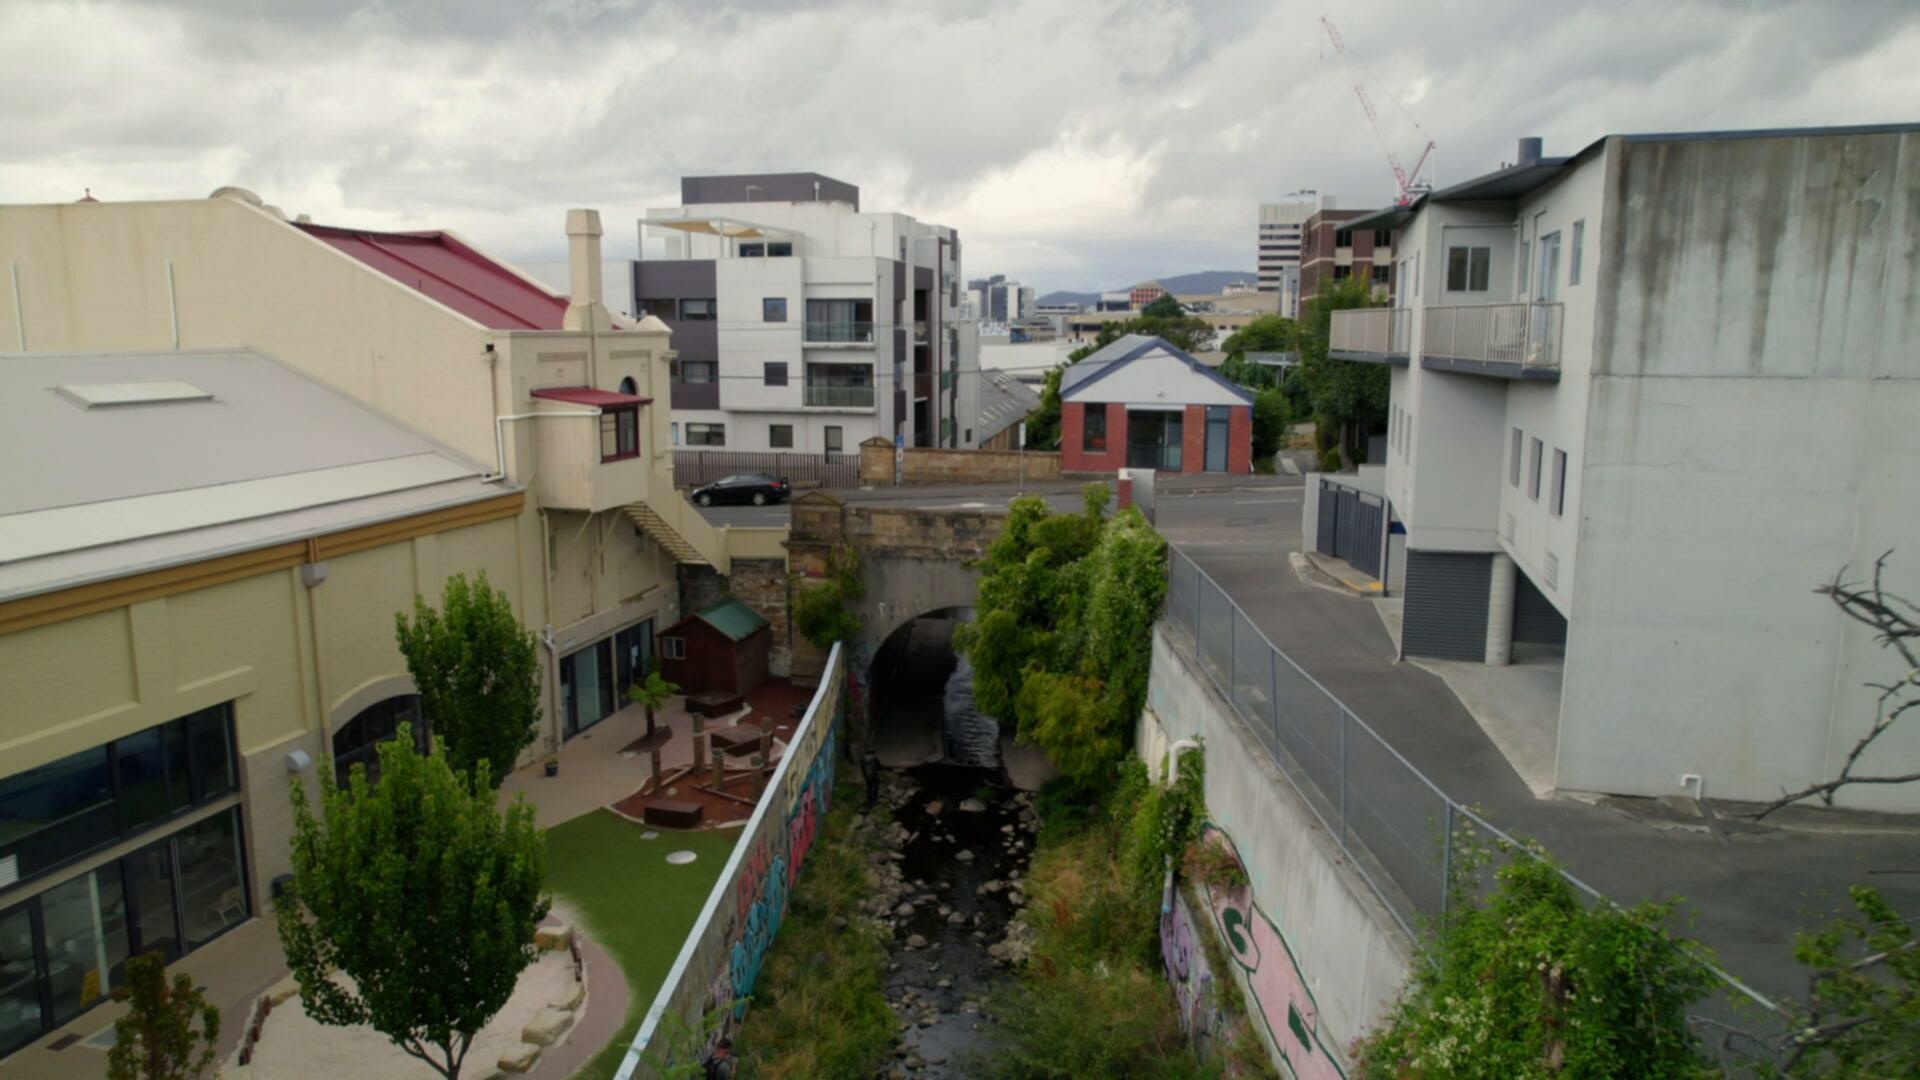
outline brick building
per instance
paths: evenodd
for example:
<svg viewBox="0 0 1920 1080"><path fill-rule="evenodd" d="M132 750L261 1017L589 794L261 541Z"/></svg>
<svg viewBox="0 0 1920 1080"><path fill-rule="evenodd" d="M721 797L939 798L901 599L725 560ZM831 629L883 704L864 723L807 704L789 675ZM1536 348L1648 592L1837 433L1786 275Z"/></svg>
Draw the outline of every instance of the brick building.
<svg viewBox="0 0 1920 1080"><path fill-rule="evenodd" d="M1299 300L1303 304L1317 294L1323 283L1358 275L1370 280L1375 294L1386 295L1392 288L1392 238L1390 230L1352 229L1346 223L1373 215L1374 211L1323 208L1310 215L1301 226Z"/></svg>
<svg viewBox="0 0 1920 1080"><path fill-rule="evenodd" d="M1124 467L1150 468L1173 473L1220 472L1246 474L1252 471L1251 436L1252 395L1180 349L1157 337L1128 334L1066 369L1062 380L1061 463L1065 471L1109 471Z"/></svg>

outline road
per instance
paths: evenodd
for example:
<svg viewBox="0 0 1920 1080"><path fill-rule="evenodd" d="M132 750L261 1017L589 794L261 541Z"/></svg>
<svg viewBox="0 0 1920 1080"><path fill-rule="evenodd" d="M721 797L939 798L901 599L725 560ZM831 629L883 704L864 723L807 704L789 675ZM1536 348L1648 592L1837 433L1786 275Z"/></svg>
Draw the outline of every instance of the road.
<svg viewBox="0 0 1920 1080"><path fill-rule="evenodd" d="M1220 477L1214 484L1198 490L1181 490L1171 485L1160 493L1162 524L1170 514L1182 522L1210 522L1219 527L1242 528L1269 523L1265 519L1286 519L1297 535L1300 477ZM916 508L1004 508L1023 493L1042 495L1054 510L1075 510L1082 506L1082 483L1065 482L1018 489L1011 486L884 488L871 491L838 491L833 494L851 502L894 505ZM698 509L715 526L778 527L791 522L789 504L769 506L718 506ZM1218 490L1218 486L1232 486L1234 490ZM1199 483L1198 478L1180 483Z"/></svg>

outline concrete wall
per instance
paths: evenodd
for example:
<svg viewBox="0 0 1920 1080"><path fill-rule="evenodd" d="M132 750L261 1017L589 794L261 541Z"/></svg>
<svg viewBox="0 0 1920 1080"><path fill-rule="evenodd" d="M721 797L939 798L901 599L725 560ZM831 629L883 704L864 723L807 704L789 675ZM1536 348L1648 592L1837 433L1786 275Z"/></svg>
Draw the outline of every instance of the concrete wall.
<svg viewBox="0 0 1920 1080"><path fill-rule="evenodd" d="M1172 740L1198 737L1206 748L1205 796L1210 821L1236 850L1252 884L1239 920L1244 935L1279 947L1250 950L1236 966L1250 1017L1277 1060L1284 1057L1294 1076L1342 1076L1347 1047L1381 1019L1414 965L1413 945L1345 860L1252 733L1213 688L1189 652L1162 624L1155 629L1147 711L1142 718L1136 746L1143 759L1158 770ZM1288 1023L1289 1008L1303 1019L1311 1039L1303 1043Z"/></svg>
<svg viewBox="0 0 1920 1080"><path fill-rule="evenodd" d="M680 1021L664 1030L699 1030L703 1016L714 1015L719 1021L702 1054L745 1016L750 996L819 827L824 824L834 779L846 681L846 665L837 646L826 664L826 674L762 798L748 822L660 991L656 995L616 1076L622 1079L666 1074L668 1044L649 1056L648 1048L660 1035L669 1012Z"/></svg>
<svg viewBox="0 0 1920 1080"><path fill-rule="evenodd" d="M916 448L908 447L902 453L898 478L902 484L1004 484L1052 482L1062 477L1062 455L1057 452L1004 450ZM888 486L894 483L894 451L891 445L862 445L861 452L861 481L863 485Z"/></svg>

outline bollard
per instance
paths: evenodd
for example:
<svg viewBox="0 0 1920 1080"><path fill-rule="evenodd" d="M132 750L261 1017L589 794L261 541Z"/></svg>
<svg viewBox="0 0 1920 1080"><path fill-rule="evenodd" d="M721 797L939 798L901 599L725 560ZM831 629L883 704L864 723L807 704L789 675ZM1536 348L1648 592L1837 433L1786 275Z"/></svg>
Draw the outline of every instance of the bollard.
<svg viewBox="0 0 1920 1080"><path fill-rule="evenodd" d="M693 760L692 771L696 774L704 772L706 767L707 741L705 735L705 717L696 711L692 716Z"/></svg>

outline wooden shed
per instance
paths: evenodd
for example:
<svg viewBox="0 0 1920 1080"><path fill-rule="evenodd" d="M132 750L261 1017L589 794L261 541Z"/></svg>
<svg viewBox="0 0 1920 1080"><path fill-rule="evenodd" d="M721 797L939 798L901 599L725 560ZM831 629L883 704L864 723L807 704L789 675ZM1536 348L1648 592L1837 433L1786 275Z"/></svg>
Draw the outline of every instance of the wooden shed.
<svg viewBox="0 0 1920 1080"><path fill-rule="evenodd" d="M772 634L768 620L740 601L728 599L714 604L670 626L659 635L657 657L663 677L681 687L688 695L710 691L744 695L760 685L767 677Z"/></svg>

